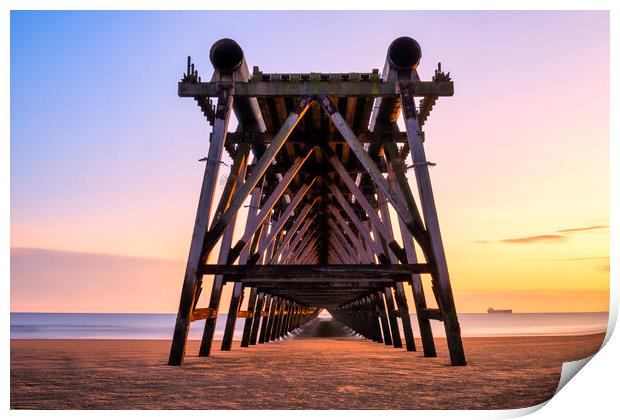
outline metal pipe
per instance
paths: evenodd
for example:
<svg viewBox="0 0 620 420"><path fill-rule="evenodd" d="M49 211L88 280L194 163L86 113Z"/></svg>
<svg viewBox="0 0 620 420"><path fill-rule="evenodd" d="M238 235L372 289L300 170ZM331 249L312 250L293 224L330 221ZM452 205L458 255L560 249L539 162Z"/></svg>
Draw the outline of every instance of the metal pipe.
<svg viewBox="0 0 620 420"><path fill-rule="evenodd" d="M210 55L209 53L210 60L216 70L224 72L231 72L240 68L244 63L244 56L243 51L236 41L227 38L223 38L214 43L210 50ZM247 71L247 64L244 69Z"/></svg>
<svg viewBox="0 0 620 420"><path fill-rule="evenodd" d="M209 57L215 71L211 81L223 81L246 82L250 81L250 75L243 51L237 42L231 39L223 38L214 43L210 50ZM244 128L255 127L256 131L263 133L267 130L256 98L235 97L233 103L233 110L238 121Z"/></svg>
<svg viewBox="0 0 620 420"><path fill-rule="evenodd" d="M382 75L382 79L386 81L418 80L417 69L422 55L419 43L411 37L404 36L394 39L389 45ZM400 101L395 98L377 98L370 121L369 127L370 131L381 130L386 129L391 130L396 122L400 109ZM370 151L376 153L377 146L370 146Z"/></svg>
<svg viewBox="0 0 620 420"><path fill-rule="evenodd" d="M394 68L398 70L417 69L421 56L421 48L417 41L412 38L404 36L396 39L391 43L389 47L386 61Z"/></svg>

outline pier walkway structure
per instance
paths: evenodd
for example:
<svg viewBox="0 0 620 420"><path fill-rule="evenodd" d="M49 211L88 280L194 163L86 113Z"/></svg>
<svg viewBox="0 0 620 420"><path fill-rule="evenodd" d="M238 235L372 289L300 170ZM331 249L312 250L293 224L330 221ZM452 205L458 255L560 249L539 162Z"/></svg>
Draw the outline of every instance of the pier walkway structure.
<svg viewBox="0 0 620 420"><path fill-rule="evenodd" d="M454 86L449 74L442 72L440 63L431 81L420 80L417 70L422 55L420 45L410 37L399 37L390 44L383 72L355 73L264 73L256 66L250 74L242 48L232 39L221 39L212 46L209 56L215 70L210 81L202 81L190 58L178 89L179 96L193 98L212 129L204 162L205 169L168 364L182 365L191 322L206 320L198 356L210 356L223 287L232 282L232 295L220 350L231 350L237 318L244 320L241 348L276 340L316 318L321 310L327 310L336 320L367 339L412 352L416 350L410 313L415 309L424 357L437 356L430 321L440 320L445 327L451 365L462 365L466 363L432 187L424 145L424 125L439 98L454 95ZM233 161L218 203L214 200L224 149ZM427 305L422 278L429 279L435 306ZM205 308L197 305L203 289L210 291ZM209 257L219 243L217 264L208 264ZM239 122L235 131L228 132L232 113ZM418 195L411 190L408 178L413 173ZM405 130L401 131L396 121L402 112ZM241 238L235 238L235 227L241 228ZM412 302L408 301L406 289L411 287ZM243 208L247 209L247 217L237 217Z"/></svg>

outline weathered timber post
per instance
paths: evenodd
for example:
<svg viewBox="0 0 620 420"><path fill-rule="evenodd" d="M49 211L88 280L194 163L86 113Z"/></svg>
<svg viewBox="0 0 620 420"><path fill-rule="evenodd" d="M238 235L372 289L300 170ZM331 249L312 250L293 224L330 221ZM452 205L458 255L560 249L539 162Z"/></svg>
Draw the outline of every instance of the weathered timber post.
<svg viewBox="0 0 620 420"><path fill-rule="evenodd" d="M394 286L394 293L399 315L400 316L403 329L403 334L405 338L406 346L407 351L416 351L415 344L409 311L402 282L397 282ZM386 227L386 234L389 240L393 241L394 239L391 219L387 200L382 192L377 190L378 201L382 220ZM398 185L391 184L391 185L396 194L402 197L399 193ZM390 252L390 258L392 262L396 262L396 257Z"/></svg>
<svg viewBox="0 0 620 420"><path fill-rule="evenodd" d="M268 324L271 314L274 309L274 300L270 294L267 294L265 298L265 313L262 317L261 328L259 335L258 343L260 344L265 343L265 341L268 329Z"/></svg>
<svg viewBox="0 0 620 420"><path fill-rule="evenodd" d="M400 86L403 111L410 151L412 158L425 224L430 236L431 247L435 264L435 276L440 287L441 301L441 307L444 317L444 323L452 365L466 365L465 357L461 337L461 333L453 297L448 270L439 224L426 157L418 122L414 98L414 85L409 82L401 82Z"/></svg>
<svg viewBox="0 0 620 420"><path fill-rule="evenodd" d="M205 321L205 325L198 356L205 357L210 355L215 329L224 280L223 275L216 275L214 279L208 308L213 311L214 316L209 316ZM236 156L226 185L216 213L221 213L230 197L234 192L240 180L244 178L246 170L248 154L248 148L246 147L239 150ZM218 258L218 263L222 264L226 262L232 242L236 221L236 217L228 227L223 237Z"/></svg>
<svg viewBox="0 0 620 420"><path fill-rule="evenodd" d="M252 326L249 343L251 345L255 345L257 342L260 325L261 316L265 302L265 296L264 292L258 292L257 303L254 312Z"/></svg>
<svg viewBox="0 0 620 420"><path fill-rule="evenodd" d="M203 258L202 247L210 217L211 209L227 132L228 124L234 99L228 90L222 90L219 95L215 122L206 164L190 248L175 326L168 365L181 365L184 359L186 342L189 329L190 320L198 283L201 277L198 272L199 264Z"/></svg>
<svg viewBox="0 0 620 420"><path fill-rule="evenodd" d="M383 292L378 291L380 292L376 292L376 297L377 309L379 313L379 316L383 333L383 340L386 346L392 346L393 344L390 328L388 321L383 294Z"/></svg>

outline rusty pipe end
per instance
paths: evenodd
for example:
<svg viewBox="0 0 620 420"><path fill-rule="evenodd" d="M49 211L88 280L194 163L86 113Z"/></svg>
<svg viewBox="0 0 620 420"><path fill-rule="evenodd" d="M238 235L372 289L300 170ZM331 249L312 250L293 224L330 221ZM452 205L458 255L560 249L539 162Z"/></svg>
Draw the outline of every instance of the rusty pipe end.
<svg viewBox="0 0 620 420"><path fill-rule="evenodd" d="M421 48L418 42L410 37L404 36L394 39L389 47L387 56L390 66L398 70L416 69L420 61L422 55Z"/></svg>
<svg viewBox="0 0 620 420"><path fill-rule="evenodd" d="M225 72L230 72L238 69L242 64L244 60L244 55L243 51L237 42L231 39L223 38L214 43L210 50L209 57L215 69Z"/></svg>

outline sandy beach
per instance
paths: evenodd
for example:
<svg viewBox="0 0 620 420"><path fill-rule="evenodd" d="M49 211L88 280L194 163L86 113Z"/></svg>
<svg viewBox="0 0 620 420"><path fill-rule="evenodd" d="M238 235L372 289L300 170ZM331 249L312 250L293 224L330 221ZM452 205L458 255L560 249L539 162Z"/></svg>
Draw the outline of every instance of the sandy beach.
<svg viewBox="0 0 620 420"><path fill-rule="evenodd" d="M557 387L562 362L584 358L596 352L602 343L604 335L527 337L464 338L464 344L468 360L467 367L450 367L444 339L437 339L438 358L423 358L421 351L413 353L350 336L335 321L317 320L300 334L282 341L241 349L236 341L231 352L221 352L217 342L211 358L196 357L199 342L190 340L184 367L166 366L170 342L165 340L11 340L11 409L490 409L519 408L538 404L550 398Z"/></svg>

